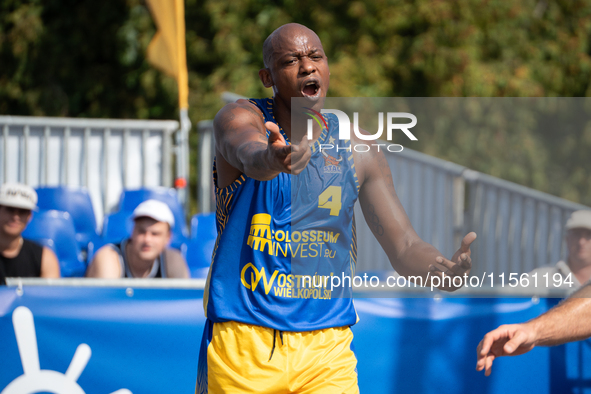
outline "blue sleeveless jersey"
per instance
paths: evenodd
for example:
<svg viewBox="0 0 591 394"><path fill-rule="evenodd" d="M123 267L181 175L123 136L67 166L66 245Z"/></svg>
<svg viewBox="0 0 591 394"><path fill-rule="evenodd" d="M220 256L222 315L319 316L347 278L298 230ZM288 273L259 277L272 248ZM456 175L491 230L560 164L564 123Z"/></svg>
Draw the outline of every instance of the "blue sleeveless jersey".
<svg viewBox="0 0 591 394"><path fill-rule="evenodd" d="M351 283L354 273L357 252L354 219L354 204L357 199L359 187L349 140L338 140L338 121L335 115L324 115L325 126L319 139L311 146L312 156L305 170L297 176L283 173L268 181L258 181L243 174L226 188L217 188L217 178L214 161L214 179L217 208L216 214L218 234L204 296L205 315L214 322L233 321L263 326L284 331L306 331L353 325L357 319L351 295ZM275 122L272 99L249 100L262 111L266 121ZM340 283L345 276L345 284L339 286L334 276L338 276Z"/></svg>

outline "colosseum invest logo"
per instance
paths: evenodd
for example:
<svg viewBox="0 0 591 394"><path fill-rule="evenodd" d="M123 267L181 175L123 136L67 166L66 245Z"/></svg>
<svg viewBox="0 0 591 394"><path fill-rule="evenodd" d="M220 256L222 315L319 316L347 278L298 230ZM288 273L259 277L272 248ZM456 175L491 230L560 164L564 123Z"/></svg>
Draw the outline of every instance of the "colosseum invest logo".
<svg viewBox="0 0 591 394"><path fill-rule="evenodd" d="M255 250L263 252L266 246L269 255L273 255L273 247L272 234L270 226L271 219L271 215L267 214L256 214L252 217L250 232L246 244Z"/></svg>
<svg viewBox="0 0 591 394"><path fill-rule="evenodd" d="M275 230L271 224L272 220L271 214L261 213L253 215L249 235L247 239L247 245L255 251L273 256L297 258L334 258L336 255L336 249L330 244L336 244L339 239L340 233L323 229L309 229L302 231L292 231L289 227L285 230Z"/></svg>

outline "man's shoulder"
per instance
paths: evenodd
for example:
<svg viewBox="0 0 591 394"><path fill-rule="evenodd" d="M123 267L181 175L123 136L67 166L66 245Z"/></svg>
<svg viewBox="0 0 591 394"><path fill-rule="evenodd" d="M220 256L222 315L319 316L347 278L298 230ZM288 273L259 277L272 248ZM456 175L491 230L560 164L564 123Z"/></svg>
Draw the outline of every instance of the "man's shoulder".
<svg viewBox="0 0 591 394"><path fill-rule="evenodd" d="M544 267L539 267L529 272L529 276L535 275L536 274L539 276L546 274L550 274L551 275L555 273L561 273L561 271L555 266L542 266Z"/></svg>
<svg viewBox="0 0 591 394"><path fill-rule="evenodd" d="M233 103L226 104L216 115L214 119L213 126L217 139L223 136L234 136L246 126L249 129L256 129L262 134L264 130L265 116L259 107L245 99L241 99Z"/></svg>
<svg viewBox="0 0 591 394"><path fill-rule="evenodd" d="M111 244L111 243L103 246L97 251L93 258L93 263L97 263L102 264L105 262L113 261L115 258L118 262L119 257L122 255L121 246L120 244Z"/></svg>
<svg viewBox="0 0 591 394"><path fill-rule="evenodd" d="M259 118L263 120L264 115L261 109L257 104L257 100L262 102L262 100L252 99L239 99L239 100L225 105L220 109L216 115L216 119L221 120L221 118L232 118L232 120L237 116L243 116L254 115Z"/></svg>
<svg viewBox="0 0 591 394"><path fill-rule="evenodd" d="M567 264L563 261L559 261L556 265L539 267L529 272L530 276L535 274L542 275L547 274L553 274L558 273L564 276L571 272L571 271Z"/></svg>
<svg viewBox="0 0 591 394"><path fill-rule="evenodd" d="M190 278L189 271L186 261L179 250L172 248L168 247L163 252L165 260L166 270L166 276L170 278Z"/></svg>
<svg viewBox="0 0 591 394"><path fill-rule="evenodd" d="M162 252L168 256L181 257L184 261L184 257L182 257L182 255L181 251L175 248L170 247L166 247Z"/></svg>
<svg viewBox="0 0 591 394"><path fill-rule="evenodd" d="M369 178L380 178L385 175L389 183L392 179L389 167L384 151L383 144L379 141L371 141L363 140L356 135L352 130L351 133L351 138L352 154L355 161L355 165L361 189ZM361 134L370 135L366 130L360 129ZM358 148L359 144L363 148Z"/></svg>
<svg viewBox="0 0 591 394"><path fill-rule="evenodd" d="M88 277L95 277L112 278L121 277L121 265L119 260L121 251L113 244L107 244L99 249L94 256L88 268L86 275Z"/></svg>

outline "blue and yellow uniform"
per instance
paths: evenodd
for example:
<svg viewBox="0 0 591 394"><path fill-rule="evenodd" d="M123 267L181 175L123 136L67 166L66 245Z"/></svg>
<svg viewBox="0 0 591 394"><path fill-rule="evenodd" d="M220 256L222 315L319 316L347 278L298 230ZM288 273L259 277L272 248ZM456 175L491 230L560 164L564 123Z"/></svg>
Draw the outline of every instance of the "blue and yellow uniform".
<svg viewBox="0 0 591 394"><path fill-rule="evenodd" d="M351 295L350 284L331 289L332 276L353 278L356 257L355 227L353 213L359 187L350 142L338 139L338 119L328 114L320 138L311 146L312 156L305 170L297 176L283 173L268 181L258 181L243 174L227 187L218 189L214 163L217 209L216 214L218 234L204 296L204 306L207 320L200 356L197 392L245 392L303 391L308 392L356 392L356 362L351 347L352 334L349 328L357 319ZM274 121L272 99L249 100L263 112L266 121Z"/></svg>

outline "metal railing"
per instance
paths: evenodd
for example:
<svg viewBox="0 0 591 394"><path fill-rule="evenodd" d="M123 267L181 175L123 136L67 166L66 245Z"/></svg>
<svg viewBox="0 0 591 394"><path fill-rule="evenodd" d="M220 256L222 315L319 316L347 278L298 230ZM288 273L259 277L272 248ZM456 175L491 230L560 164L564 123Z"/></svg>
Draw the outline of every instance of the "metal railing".
<svg viewBox="0 0 591 394"><path fill-rule="evenodd" d="M527 273L537 267L553 265L566 257L567 252L564 240L565 231L564 226L571 213L576 210L590 208L579 204L471 170L464 170L463 177L467 183L469 206L466 215L466 230L476 231L479 237L473 248L473 259L476 263L472 274L479 275L483 273ZM498 275L494 278L499 281Z"/></svg>
<svg viewBox="0 0 591 394"><path fill-rule="evenodd" d="M397 153L385 152L391 169L397 193L406 212L419 236L439 249L449 259L458 247L463 236L471 231L475 231L479 237L472 247L473 270L470 275L494 274L495 283L499 280L498 273L526 273L537 267L553 265L566 257L566 248L564 244L564 224L574 210L591 208L504 180L471 170L461 166L407 149ZM365 223L360 209L356 206L358 245L358 260L357 271L392 270L389 260Z"/></svg>
<svg viewBox="0 0 591 394"><path fill-rule="evenodd" d="M172 186L172 158L173 154L172 135L179 127L178 121L90 119L8 116L0 116L0 182L19 182L34 186L60 186L83 187L89 190L98 222L102 222L103 214L115 207L122 190L143 187Z"/></svg>
<svg viewBox="0 0 591 394"><path fill-rule="evenodd" d="M199 209L200 212L211 212L215 211L215 198L213 192L213 179L212 166L215 153L215 146L212 120L199 121L197 128L199 137L198 174L199 174L197 190Z"/></svg>
<svg viewBox="0 0 591 394"><path fill-rule="evenodd" d="M451 256L454 252L461 239L464 228L464 182L462 176L464 167L405 148L401 153L385 152L392 174L397 194L417 234L425 241L432 244L446 256ZM365 221L360 206L356 203L355 212L356 217L358 254L357 265L357 271L388 270L393 269L385 253L373 235Z"/></svg>

